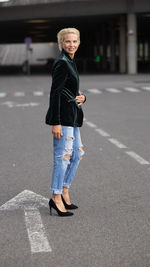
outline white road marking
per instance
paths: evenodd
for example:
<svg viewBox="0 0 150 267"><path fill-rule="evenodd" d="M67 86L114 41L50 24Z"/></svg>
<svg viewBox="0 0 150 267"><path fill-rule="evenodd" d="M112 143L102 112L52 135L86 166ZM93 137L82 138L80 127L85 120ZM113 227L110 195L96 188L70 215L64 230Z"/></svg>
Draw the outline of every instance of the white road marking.
<svg viewBox="0 0 150 267"><path fill-rule="evenodd" d="M121 91L115 88L105 88L106 91L113 93L120 93Z"/></svg>
<svg viewBox="0 0 150 267"><path fill-rule="evenodd" d="M141 91L135 88L129 87L125 87L124 90L131 92L139 92Z"/></svg>
<svg viewBox="0 0 150 267"><path fill-rule="evenodd" d="M102 92L100 90L96 89L92 88L94 89L87 89L88 92L95 94L101 94Z"/></svg>
<svg viewBox="0 0 150 267"><path fill-rule="evenodd" d="M14 95L16 97L20 97L25 96L25 93L23 92L15 92Z"/></svg>
<svg viewBox="0 0 150 267"><path fill-rule="evenodd" d="M96 125L88 121L85 121L85 122L89 127L94 128L96 127Z"/></svg>
<svg viewBox="0 0 150 267"><path fill-rule="evenodd" d="M38 209L41 207L47 207L48 205L48 199L31 191L27 190L25 190L10 200L0 207L1 212L2 211L7 210L15 210L19 208L24 210L26 227L28 235L32 253L45 252L51 252L52 250L47 239L45 230L44 226L42 222L41 216Z"/></svg>
<svg viewBox="0 0 150 267"><path fill-rule="evenodd" d="M150 162L147 161L137 154L135 152L131 151L126 151L125 153L132 157L133 158L142 165L149 165L150 163Z"/></svg>
<svg viewBox="0 0 150 267"><path fill-rule="evenodd" d="M142 89L149 91L150 91L150 87L142 87Z"/></svg>
<svg viewBox="0 0 150 267"><path fill-rule="evenodd" d="M1 92L0 94L0 98L6 97L6 93Z"/></svg>
<svg viewBox="0 0 150 267"><path fill-rule="evenodd" d="M5 105L9 107L9 108L16 107L33 107L38 106L41 104L39 103L34 102L26 103L17 103L9 101L7 101L0 104L1 105Z"/></svg>
<svg viewBox="0 0 150 267"><path fill-rule="evenodd" d="M43 225L40 213L38 209L34 208L35 209L24 210L26 227L31 248L31 252L33 253L46 252L51 252L52 250L49 244L46 234L45 229Z"/></svg>
<svg viewBox="0 0 150 267"><path fill-rule="evenodd" d="M41 104L39 103L32 102L30 103L25 103L15 104L14 107L31 107L38 106Z"/></svg>
<svg viewBox="0 0 150 267"><path fill-rule="evenodd" d="M139 163L142 165L150 165L150 162L149 162L134 152L132 151L124 151L125 153L134 159ZM119 148L122 149L127 149L127 146L121 143L117 140L113 138L109 138L108 140ZM102 136L106 137L110 137L110 134L109 134L103 130L101 129L96 128L95 131L99 133ZM90 122L88 122L85 118L85 123L89 126L93 128L97 127L96 126L96 125Z"/></svg>
<svg viewBox="0 0 150 267"><path fill-rule="evenodd" d="M9 107L10 108L12 108L14 106L14 102L10 101L5 101L7 102L2 102L1 105L5 105Z"/></svg>
<svg viewBox="0 0 150 267"><path fill-rule="evenodd" d="M100 135L105 137L109 137L110 135L102 129L97 128L97 129L94 130L100 134Z"/></svg>
<svg viewBox="0 0 150 267"><path fill-rule="evenodd" d="M119 148L127 148L127 146L126 146L118 141L118 140L111 138L108 139L108 140Z"/></svg>
<svg viewBox="0 0 150 267"><path fill-rule="evenodd" d="M36 96L43 96L44 94L44 92L40 91L37 91L33 92L33 95Z"/></svg>
<svg viewBox="0 0 150 267"><path fill-rule="evenodd" d="M48 199L44 197L29 190L24 190L13 198L8 201L0 207L0 210L16 210L18 208L24 209L28 206L29 208L30 206L32 210L34 207L38 208L43 207L47 207L48 203Z"/></svg>

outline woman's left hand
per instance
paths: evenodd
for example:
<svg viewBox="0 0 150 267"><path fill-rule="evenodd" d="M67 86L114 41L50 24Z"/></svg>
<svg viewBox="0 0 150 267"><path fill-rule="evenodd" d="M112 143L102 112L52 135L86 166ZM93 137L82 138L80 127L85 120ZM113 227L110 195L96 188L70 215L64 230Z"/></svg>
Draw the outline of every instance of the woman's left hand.
<svg viewBox="0 0 150 267"><path fill-rule="evenodd" d="M85 100L85 96L83 94L79 93L79 94L76 98L77 103L78 101L78 106L82 105L83 104Z"/></svg>

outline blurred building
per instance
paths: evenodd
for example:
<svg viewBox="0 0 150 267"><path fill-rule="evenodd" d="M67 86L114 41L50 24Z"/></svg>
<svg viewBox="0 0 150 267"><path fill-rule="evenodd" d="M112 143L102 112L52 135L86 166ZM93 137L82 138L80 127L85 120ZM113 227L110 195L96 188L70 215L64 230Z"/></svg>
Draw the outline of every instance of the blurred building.
<svg viewBox="0 0 150 267"><path fill-rule="evenodd" d="M81 32L81 44L76 56L79 71L82 73L125 73L134 74L138 72L150 72L150 37L149 33L150 25L150 1L146 0L75 0L0 0L0 43L4 50L5 44L20 44L25 42L26 37L32 38L32 44L43 43L56 42L56 35L59 30L64 27L77 27ZM1 49L0 54L4 57ZM5 56L6 59L6 51Z"/></svg>

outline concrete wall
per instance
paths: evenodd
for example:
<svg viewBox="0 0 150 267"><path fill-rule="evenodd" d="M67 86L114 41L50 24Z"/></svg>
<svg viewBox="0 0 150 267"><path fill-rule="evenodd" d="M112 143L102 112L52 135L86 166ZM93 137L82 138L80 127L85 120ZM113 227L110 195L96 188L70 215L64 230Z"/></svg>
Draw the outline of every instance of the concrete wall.
<svg viewBox="0 0 150 267"><path fill-rule="evenodd" d="M34 5L16 6L0 7L0 21L14 20L40 18L52 18L67 17L90 16L94 15L115 14L120 14L140 12L150 12L150 1L146 0L111 0L113 1L108 0L102 1L104 0L94 1L63 1L40 4Z"/></svg>

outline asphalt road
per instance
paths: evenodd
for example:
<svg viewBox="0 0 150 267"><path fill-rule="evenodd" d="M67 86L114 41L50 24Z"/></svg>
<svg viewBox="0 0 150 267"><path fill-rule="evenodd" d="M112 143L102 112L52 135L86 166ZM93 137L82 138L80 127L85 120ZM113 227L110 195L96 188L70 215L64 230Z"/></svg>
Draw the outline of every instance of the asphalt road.
<svg viewBox="0 0 150 267"><path fill-rule="evenodd" d="M49 196L49 188L52 165L52 143L51 128L45 124L45 116L48 106L51 78L47 76L33 76L29 77L21 76L6 76L0 77L0 157L0 267L78 267L150 267L150 103L150 79L148 75L127 76L123 75L90 76L81 76L81 89L87 96L87 101L84 105L85 120L84 125L81 129L82 140L84 144L85 154L81 162L71 188L72 202L78 205L79 209L74 212L74 216L69 218L62 218L55 215L50 217L47 203ZM32 242L35 242L36 253L32 247ZM37 230L38 238L31 234ZM14 201L7 202L21 193ZM42 248L37 247L40 242ZM42 203L38 206L35 202Z"/></svg>

